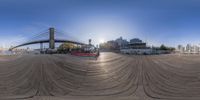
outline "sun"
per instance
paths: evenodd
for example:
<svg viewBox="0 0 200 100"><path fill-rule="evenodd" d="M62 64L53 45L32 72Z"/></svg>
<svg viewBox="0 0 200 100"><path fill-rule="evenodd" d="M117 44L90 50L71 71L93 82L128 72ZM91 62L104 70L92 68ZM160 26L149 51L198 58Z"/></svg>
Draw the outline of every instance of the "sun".
<svg viewBox="0 0 200 100"><path fill-rule="evenodd" d="M104 43L105 41L102 37L100 40L99 38L99 43Z"/></svg>

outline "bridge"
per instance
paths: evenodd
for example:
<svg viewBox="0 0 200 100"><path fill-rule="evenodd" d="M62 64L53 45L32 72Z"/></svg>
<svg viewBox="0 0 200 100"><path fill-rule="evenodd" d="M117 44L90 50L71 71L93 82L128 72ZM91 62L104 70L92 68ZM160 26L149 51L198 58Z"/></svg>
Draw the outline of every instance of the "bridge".
<svg viewBox="0 0 200 100"><path fill-rule="evenodd" d="M30 41L23 43L17 45L10 48L9 50L12 50L16 48L24 46L33 44L37 44L40 43L40 47L42 50L43 44L44 43L49 43L49 49L55 49L55 43L71 43L79 45L85 45L85 43L80 42L71 40L63 39L56 39L55 36L55 29L53 28L49 28L49 33L48 31L49 35L49 39L36 40Z"/></svg>

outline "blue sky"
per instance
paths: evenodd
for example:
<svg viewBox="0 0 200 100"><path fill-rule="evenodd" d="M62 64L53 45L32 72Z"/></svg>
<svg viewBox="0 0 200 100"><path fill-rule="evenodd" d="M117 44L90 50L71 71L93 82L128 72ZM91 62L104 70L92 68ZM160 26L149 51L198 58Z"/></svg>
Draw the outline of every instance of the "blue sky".
<svg viewBox="0 0 200 100"><path fill-rule="evenodd" d="M1 0L0 3L0 46L8 47L8 46L12 45L13 41L17 41L25 38L30 37L50 27L55 27L55 28L66 32L70 36L75 38L81 41L87 42L89 38L92 38L93 43L97 44L101 39L108 40L112 40L117 38L121 36L128 40L132 38L140 38L144 41L147 41L149 45L156 45L165 44L169 46L175 46L179 44L185 45L187 43L196 44L200 44L200 1L198 0Z"/></svg>

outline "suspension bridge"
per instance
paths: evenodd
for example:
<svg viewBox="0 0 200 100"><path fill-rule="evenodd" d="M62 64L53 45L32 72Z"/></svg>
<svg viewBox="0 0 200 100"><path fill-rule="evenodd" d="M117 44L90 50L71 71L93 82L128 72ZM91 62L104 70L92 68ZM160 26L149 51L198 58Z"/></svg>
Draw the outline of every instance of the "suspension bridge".
<svg viewBox="0 0 200 100"><path fill-rule="evenodd" d="M40 44L40 49L44 48L43 47L43 43L49 43L49 49L55 49L55 43L71 43L79 45L85 45L85 43L81 42L80 43L77 39L71 40L73 39L66 39L66 33L54 30L56 29L54 28L49 28L47 32L46 31L42 33L38 34L37 33L35 37L32 37L26 41L25 40L22 44L22 42L16 45L11 47L9 50L11 50L12 52L12 50L23 46L35 44ZM48 37L49 38L44 38L44 37ZM58 38L61 37L63 38Z"/></svg>

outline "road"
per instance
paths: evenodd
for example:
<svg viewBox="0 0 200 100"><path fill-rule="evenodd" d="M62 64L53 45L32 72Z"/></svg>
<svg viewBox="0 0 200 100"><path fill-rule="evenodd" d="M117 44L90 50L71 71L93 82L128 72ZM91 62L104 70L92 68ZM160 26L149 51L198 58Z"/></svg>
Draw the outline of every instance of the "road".
<svg viewBox="0 0 200 100"><path fill-rule="evenodd" d="M190 55L191 56L168 55L156 55L152 56L132 55L125 55L106 52L108 53L102 53L98 59L85 57L78 57L70 55L26 55L18 57L9 61L0 61L0 100L10 99L37 100L112 100L161 100L200 100L200 56Z"/></svg>

